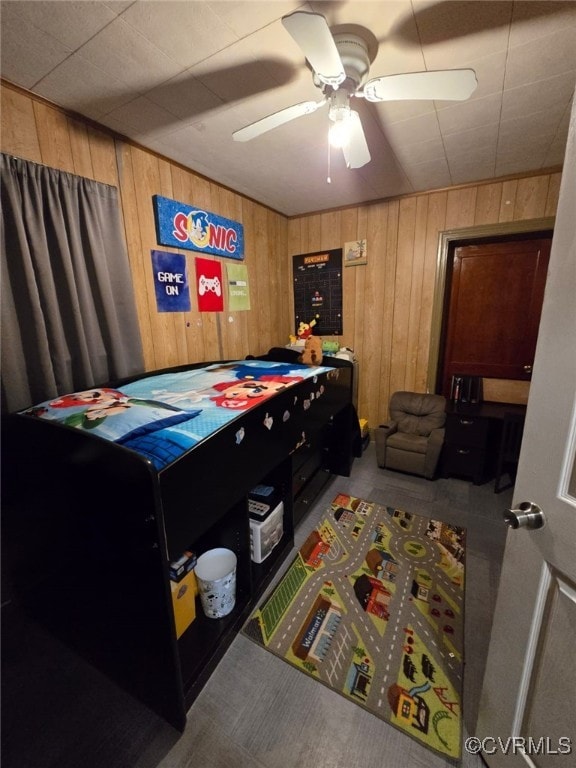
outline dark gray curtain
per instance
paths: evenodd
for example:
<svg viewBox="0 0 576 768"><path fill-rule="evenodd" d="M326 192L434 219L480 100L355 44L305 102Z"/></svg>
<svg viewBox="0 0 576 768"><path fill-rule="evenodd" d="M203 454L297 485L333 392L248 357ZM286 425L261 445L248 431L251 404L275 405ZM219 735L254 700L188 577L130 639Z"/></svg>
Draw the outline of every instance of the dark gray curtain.
<svg viewBox="0 0 576 768"><path fill-rule="evenodd" d="M2 294L1 315L2 411L15 411L63 393L98 385L111 379L143 372L144 365L130 269L122 233L116 188L0 153L1 199L0 231Z"/></svg>

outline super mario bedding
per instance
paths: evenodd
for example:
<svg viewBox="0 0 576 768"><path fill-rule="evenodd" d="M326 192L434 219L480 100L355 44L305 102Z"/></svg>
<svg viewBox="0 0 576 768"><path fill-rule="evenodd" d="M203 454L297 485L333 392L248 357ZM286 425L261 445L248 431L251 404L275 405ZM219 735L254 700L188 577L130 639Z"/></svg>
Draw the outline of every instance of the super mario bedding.
<svg viewBox="0 0 576 768"><path fill-rule="evenodd" d="M144 377L116 389L101 387L61 396L24 410L23 414L59 422L65 426L84 430L131 449L148 458L158 471L178 458L186 451L264 400L303 380L331 370L331 367L256 360L245 360L236 362L220 363L201 368Z"/></svg>

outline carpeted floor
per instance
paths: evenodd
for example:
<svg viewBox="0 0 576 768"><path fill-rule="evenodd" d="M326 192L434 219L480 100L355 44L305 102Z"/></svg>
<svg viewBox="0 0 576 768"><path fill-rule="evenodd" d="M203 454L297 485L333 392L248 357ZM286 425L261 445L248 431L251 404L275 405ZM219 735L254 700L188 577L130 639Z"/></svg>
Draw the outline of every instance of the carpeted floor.
<svg viewBox="0 0 576 768"><path fill-rule="evenodd" d="M104 677L24 615L6 588L2 610L2 768L239 768L303 768L349 768L352 764L401 768L447 768L451 763L406 735L273 655L239 633L188 713L188 727L182 735ZM496 494L492 483L477 487L463 480L439 479L433 482L377 468L373 443L355 463L350 478L335 477L296 530L296 552L324 516L337 491L415 512L466 528L466 668L464 678L463 716L465 733L473 736L507 529L502 522L502 510L511 504L512 491ZM486 768L480 756L463 752L460 768ZM289 566L292 555L280 570L270 592Z"/></svg>

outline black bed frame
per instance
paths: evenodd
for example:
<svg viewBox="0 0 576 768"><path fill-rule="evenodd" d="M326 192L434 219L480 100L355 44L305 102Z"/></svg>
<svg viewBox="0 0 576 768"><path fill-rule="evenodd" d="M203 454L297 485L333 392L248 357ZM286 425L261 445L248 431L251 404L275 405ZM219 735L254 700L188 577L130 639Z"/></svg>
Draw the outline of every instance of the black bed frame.
<svg viewBox="0 0 576 768"><path fill-rule="evenodd" d="M294 527L333 474L350 475L358 419L351 402L353 365L338 359L333 371L319 374L316 380L306 379L247 412L158 472L146 458L128 449L82 431L31 416L11 415L3 420L3 542L11 590L16 600L57 636L182 732L188 709L294 544ZM169 578L169 563L189 548L199 554L217 545L232 548L238 557L236 605L232 613L221 619L206 619L198 601L195 620L178 640L176 635ZM275 486L284 501L284 532L281 542L261 565L251 561L247 500L248 491L261 482ZM259 359L286 360L289 350L273 350ZM209 365L204 363L141 374L148 376ZM295 395L310 402L307 410L293 408ZM245 426L246 437L238 448L234 437L240 426ZM275 419L271 430L260 428L267 412ZM108 383L115 388L141 377ZM325 388L322 398L311 397L320 385ZM292 411L291 419L283 420L285 411ZM332 357L323 362L332 367Z"/></svg>

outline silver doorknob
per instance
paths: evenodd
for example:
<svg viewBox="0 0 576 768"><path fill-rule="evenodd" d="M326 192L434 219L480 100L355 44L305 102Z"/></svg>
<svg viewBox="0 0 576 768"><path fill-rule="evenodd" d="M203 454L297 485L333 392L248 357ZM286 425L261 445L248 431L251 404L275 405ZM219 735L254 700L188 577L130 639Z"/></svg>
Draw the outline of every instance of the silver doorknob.
<svg viewBox="0 0 576 768"><path fill-rule="evenodd" d="M538 529L544 526L545 522L544 514L541 508L535 503L526 501L519 504L517 508L505 510L504 515L504 521L506 525L513 529L517 529L522 527L530 529Z"/></svg>

